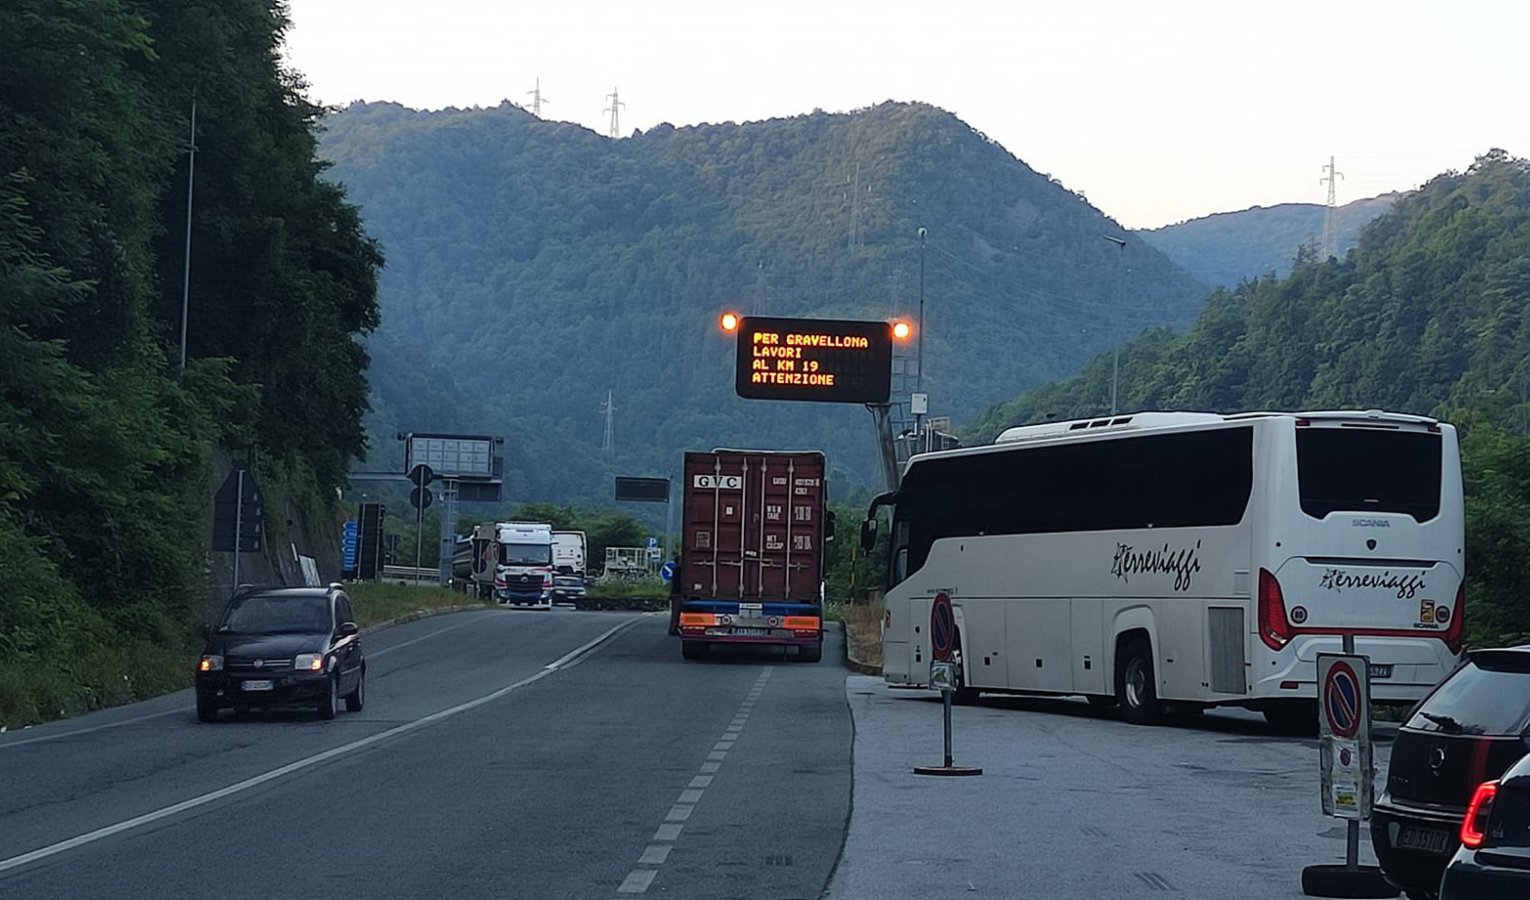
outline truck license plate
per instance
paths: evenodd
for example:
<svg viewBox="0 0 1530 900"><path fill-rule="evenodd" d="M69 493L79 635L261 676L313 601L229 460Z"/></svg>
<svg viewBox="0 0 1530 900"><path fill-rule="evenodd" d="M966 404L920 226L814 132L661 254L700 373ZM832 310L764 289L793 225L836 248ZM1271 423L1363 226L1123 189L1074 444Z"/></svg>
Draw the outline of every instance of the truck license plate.
<svg viewBox="0 0 1530 900"><path fill-rule="evenodd" d="M733 628L733 635L748 636L769 636L771 632L769 628L738 627Z"/></svg>
<svg viewBox="0 0 1530 900"><path fill-rule="evenodd" d="M274 682L271 680L244 680L241 686L243 691L270 691L274 689Z"/></svg>

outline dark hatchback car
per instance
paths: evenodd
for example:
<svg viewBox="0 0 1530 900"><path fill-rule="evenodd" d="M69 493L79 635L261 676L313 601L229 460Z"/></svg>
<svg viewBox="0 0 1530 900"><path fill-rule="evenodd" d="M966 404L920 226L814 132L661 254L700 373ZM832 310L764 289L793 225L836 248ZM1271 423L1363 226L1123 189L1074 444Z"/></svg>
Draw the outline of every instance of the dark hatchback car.
<svg viewBox="0 0 1530 900"><path fill-rule="evenodd" d="M231 707L239 714L250 709L313 705L324 720L335 717L341 698L350 712L362 710L365 698L366 663L349 598L336 584L326 588L276 588L244 590L229 603L216 625L209 630L195 676L198 719L205 722L215 721L220 709Z"/></svg>
<svg viewBox="0 0 1530 900"><path fill-rule="evenodd" d="M584 598L587 593L583 579L577 576L560 576L555 577L552 589L552 603L573 603Z"/></svg>
<svg viewBox="0 0 1530 900"><path fill-rule="evenodd" d="M1497 778L1530 750L1530 647L1471 651L1465 661L1416 706L1394 742L1384 793L1376 801L1371 822L1372 844L1385 877L1413 898L1437 897L1444 868L1459 846L1462 819L1478 785Z"/></svg>
<svg viewBox="0 0 1530 900"><path fill-rule="evenodd" d="M1440 887L1440 900L1505 900L1530 897L1530 756L1525 756L1496 782L1485 783L1477 789L1462 825L1460 836L1463 844L1448 866Z"/></svg>

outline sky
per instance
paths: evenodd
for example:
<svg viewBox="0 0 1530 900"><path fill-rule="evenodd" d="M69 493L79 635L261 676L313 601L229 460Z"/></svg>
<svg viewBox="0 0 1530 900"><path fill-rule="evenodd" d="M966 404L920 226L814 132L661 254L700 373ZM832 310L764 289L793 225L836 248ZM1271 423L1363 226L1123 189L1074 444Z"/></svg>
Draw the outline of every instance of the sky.
<svg viewBox="0 0 1530 900"><path fill-rule="evenodd" d="M1325 202L1324 165L1336 159L1338 203L1416 186L1443 171L1464 169L1491 147L1530 157L1530 69L1523 43L1530 32L1530 3L1513 0L1406 2L1255 0L1120 2L1113 0L882 2L781 0L765 3L561 0L540 3L473 0L290 0L286 60L306 77L313 100L337 106L358 100L393 101L418 109L499 105L505 99L528 106L537 80L546 99L542 116L609 131L609 94L619 93L621 133L655 126L742 121L862 108L887 100L927 102L951 111L1037 170L1051 175L1129 228L1155 227L1217 212L1288 202Z"/></svg>

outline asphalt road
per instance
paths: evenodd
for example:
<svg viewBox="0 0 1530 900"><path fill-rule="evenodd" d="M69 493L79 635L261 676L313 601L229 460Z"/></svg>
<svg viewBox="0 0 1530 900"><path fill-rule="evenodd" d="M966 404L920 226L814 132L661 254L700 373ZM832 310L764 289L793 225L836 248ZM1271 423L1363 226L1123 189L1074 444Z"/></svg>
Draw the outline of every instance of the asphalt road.
<svg viewBox="0 0 1530 900"><path fill-rule="evenodd" d="M986 698L981 705L953 710L953 762L984 769L979 778L916 777L914 765L939 765L942 759L941 704L925 691L891 691L879 679L852 675L846 685L856 725L854 813L848 839L827 896L831 900L909 896L923 900L1084 900L1163 896L1186 900L1298 900L1304 865L1344 863L1345 824L1321 814L1317 741L1274 734L1260 716L1239 710L1214 710L1189 722L1150 728L1122 723L1113 710L1094 709L1078 698ZM1377 766L1384 771L1396 727L1378 726ZM1361 862L1374 865L1368 832L1362 832Z"/></svg>
<svg viewBox="0 0 1530 900"><path fill-rule="evenodd" d="M838 646L826 647L825 662L811 666L758 654L727 653L705 663L684 663L662 617L623 614L494 610L422 620L364 637L370 664L366 709L325 724L304 711L197 724L189 692L0 737L0 897L293 898L306 896L500 898L815 898L824 890L841 848L850 815L852 728Z"/></svg>

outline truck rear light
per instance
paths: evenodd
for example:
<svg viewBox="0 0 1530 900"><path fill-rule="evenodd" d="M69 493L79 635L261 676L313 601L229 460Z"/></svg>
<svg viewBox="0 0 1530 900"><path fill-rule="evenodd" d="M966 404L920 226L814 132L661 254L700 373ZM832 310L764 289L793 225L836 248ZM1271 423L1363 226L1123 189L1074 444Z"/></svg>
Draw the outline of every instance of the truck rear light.
<svg viewBox="0 0 1530 900"><path fill-rule="evenodd" d="M683 628L687 626L693 626L703 628L717 625L717 616L710 613L688 613L682 612L680 618L680 623Z"/></svg>
<svg viewBox="0 0 1530 900"><path fill-rule="evenodd" d="M820 629L820 621L817 617L809 616L786 616L783 624L785 628L797 630L801 631L804 630L816 632Z"/></svg>
<svg viewBox="0 0 1530 900"><path fill-rule="evenodd" d="M1479 785L1474 794L1463 820L1460 833L1460 841L1464 847L1475 850L1481 847L1485 841L1487 824L1498 788L1496 780Z"/></svg>
<svg viewBox="0 0 1530 900"><path fill-rule="evenodd" d="M681 631L683 634L698 635L704 635L707 629L703 626L699 626L681 625Z"/></svg>
<svg viewBox="0 0 1530 900"><path fill-rule="evenodd" d="M1466 606L1465 583L1464 579L1457 591L1455 603L1451 618L1441 638L1453 655L1460 655L1463 646L1464 632L1464 622Z"/></svg>
<svg viewBox="0 0 1530 900"><path fill-rule="evenodd" d="M820 632L815 628L810 629L798 629L794 630L794 636L798 638L813 638L818 636Z"/></svg>
<svg viewBox="0 0 1530 900"><path fill-rule="evenodd" d="M1284 648L1294 635L1288 619L1281 589L1277 579L1267 570L1261 568L1259 574L1258 597L1258 625L1260 638L1270 648L1278 651Z"/></svg>

